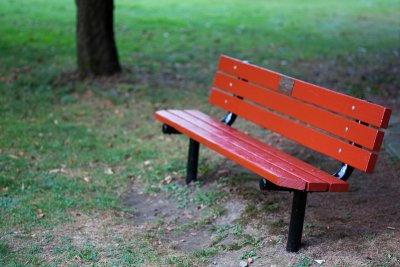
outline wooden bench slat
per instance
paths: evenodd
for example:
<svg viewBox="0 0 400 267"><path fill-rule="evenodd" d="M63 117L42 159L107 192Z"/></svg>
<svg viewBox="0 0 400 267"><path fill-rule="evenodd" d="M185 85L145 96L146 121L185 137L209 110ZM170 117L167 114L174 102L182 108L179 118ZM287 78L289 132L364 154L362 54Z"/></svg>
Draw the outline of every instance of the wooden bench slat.
<svg viewBox="0 0 400 267"><path fill-rule="evenodd" d="M263 86L274 90L278 90L281 77L282 76L278 73L271 71L265 69L251 64L245 63L236 59L226 56L221 56L219 62L217 69L224 72L236 77L240 77L244 79Z"/></svg>
<svg viewBox="0 0 400 267"><path fill-rule="evenodd" d="M213 88L211 92L210 99L211 103L236 114L248 120L273 131L324 154L332 157L366 172L372 172L374 168L377 156L375 154L323 133L302 125L257 106L253 105Z"/></svg>
<svg viewBox="0 0 400 267"><path fill-rule="evenodd" d="M391 110L382 106L359 99L336 92L314 85L301 81L295 81L293 89L292 96L314 104L330 110L378 127L383 128L387 128L391 112Z"/></svg>
<svg viewBox="0 0 400 267"><path fill-rule="evenodd" d="M225 56L221 56L219 62L218 69L231 75L236 76L268 88L279 91L279 84L282 78L293 80L294 84L291 94L294 97L321 107L372 125L382 128L387 128L391 110L382 106L362 100L314 85L272 71Z"/></svg>
<svg viewBox="0 0 400 267"><path fill-rule="evenodd" d="M173 127L180 132L205 145L243 166L276 184L282 186L299 190L305 190L306 186L306 182L282 170L271 165L265 165L264 161L258 157L254 156L245 149L231 145L230 142L225 139L206 131L192 123L182 119L167 111L163 110L155 113L156 119Z"/></svg>
<svg viewBox="0 0 400 267"><path fill-rule="evenodd" d="M261 158L264 162L264 164L269 164L291 174L299 179L303 180L307 183L306 190L311 191L327 191L329 185L324 181L316 177L312 174L306 172L294 165L291 165L267 150L271 147L265 144L260 145L260 143L255 145L256 140L255 140L249 136L242 134L238 131L228 131L223 128L230 128L229 126L225 125L220 122L214 123L207 122L200 118L194 113L183 110L168 110L173 114L187 121L192 122L197 126L213 134L229 140L231 145L233 145L244 148L255 156Z"/></svg>
<svg viewBox="0 0 400 267"><path fill-rule="evenodd" d="M266 153L271 154L277 158L281 165L285 169L289 169L293 168L295 172L301 170L300 174L304 175L303 178L306 178L312 176L327 183L329 187L328 191L333 192L344 192L348 191L349 186L347 182L340 180L325 172L308 164L305 162L287 154L277 149L272 146L266 144L253 138L250 139L247 135L239 131L234 128L224 125L221 126L221 122L220 122L209 116L199 111L195 110L184 110L183 112L188 113L205 122L218 128L237 137L246 142L248 142L252 145L258 148Z"/></svg>
<svg viewBox="0 0 400 267"><path fill-rule="evenodd" d="M214 86L225 91L227 91L284 114L341 137L375 151L379 151L381 145L383 140L383 132L338 115L288 96L275 91L269 90L222 73L217 73L214 82Z"/></svg>

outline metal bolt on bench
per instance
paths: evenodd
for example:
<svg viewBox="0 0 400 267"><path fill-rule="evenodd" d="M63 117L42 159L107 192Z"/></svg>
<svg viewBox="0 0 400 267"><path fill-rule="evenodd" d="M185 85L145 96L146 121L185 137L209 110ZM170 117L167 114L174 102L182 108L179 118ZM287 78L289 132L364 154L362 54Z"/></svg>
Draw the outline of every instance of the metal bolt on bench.
<svg viewBox="0 0 400 267"><path fill-rule="evenodd" d="M383 129L387 128L391 112L388 108L296 79L226 56L221 56L210 94L210 103L228 111L223 120L219 121L197 110L160 110L155 113L155 118L163 123L162 132L168 134L183 134L189 136L189 146L186 182L196 181L200 143L212 149L262 177L260 181L260 190L290 191L293 195L292 209L286 251L295 252L300 250L308 192L347 192L350 185L346 182L355 168L368 173L373 172L384 135ZM342 166L332 175L313 166L270 145L264 143L230 126L238 117L245 119L339 161Z"/></svg>

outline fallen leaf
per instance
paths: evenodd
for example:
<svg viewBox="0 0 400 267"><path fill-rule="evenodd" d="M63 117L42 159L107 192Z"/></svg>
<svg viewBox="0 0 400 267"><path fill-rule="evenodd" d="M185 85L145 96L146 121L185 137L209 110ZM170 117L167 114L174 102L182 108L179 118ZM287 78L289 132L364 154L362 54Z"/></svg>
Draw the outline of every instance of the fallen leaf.
<svg viewBox="0 0 400 267"><path fill-rule="evenodd" d="M146 160L144 163L144 166L147 167L151 165L151 161L150 160Z"/></svg>
<svg viewBox="0 0 400 267"><path fill-rule="evenodd" d="M104 173L109 175L113 174L113 172L111 168L107 167L106 169L105 167Z"/></svg>
<svg viewBox="0 0 400 267"><path fill-rule="evenodd" d="M168 184L171 183L172 179L173 178L169 175L164 178L164 182Z"/></svg>
<svg viewBox="0 0 400 267"><path fill-rule="evenodd" d="M7 187L0 187L0 191L4 192L8 191L9 188Z"/></svg>
<svg viewBox="0 0 400 267"><path fill-rule="evenodd" d="M49 174L58 173L60 172L60 169L52 169L48 171Z"/></svg>
<svg viewBox="0 0 400 267"><path fill-rule="evenodd" d="M38 212L37 218L40 219L41 219L45 216L42 210L41 209L37 209L37 214Z"/></svg>
<svg viewBox="0 0 400 267"><path fill-rule="evenodd" d="M69 172L63 167L59 169L52 169L47 172L50 174L59 173L66 174Z"/></svg>

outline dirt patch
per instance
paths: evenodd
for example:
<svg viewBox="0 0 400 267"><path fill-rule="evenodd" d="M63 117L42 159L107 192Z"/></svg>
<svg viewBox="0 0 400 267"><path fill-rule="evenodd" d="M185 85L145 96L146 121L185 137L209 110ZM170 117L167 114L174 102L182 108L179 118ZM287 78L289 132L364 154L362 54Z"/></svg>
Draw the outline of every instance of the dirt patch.
<svg viewBox="0 0 400 267"><path fill-rule="evenodd" d="M152 221L154 222L161 219L172 221L178 220L183 217L181 216L182 210L177 211L176 207L173 205L171 205L171 201L165 196L157 194L146 195L141 192L131 191L127 195L124 200L126 205L133 208L134 213L131 217L132 221L137 224L142 224L147 223Z"/></svg>
<svg viewBox="0 0 400 267"><path fill-rule="evenodd" d="M400 187L400 181L398 175L400 168L400 162L392 162L383 152L375 174L371 176L357 172L350 179L351 188L349 193L334 193L330 194L314 193L309 195L308 206L306 212L303 246L299 253L311 259L321 259L325 261L324 265L331 266L335 264L339 266L359 266L364 264L388 266L395 266L400 263L400 251L397 246L400 242L400 203L398 194ZM276 202L285 207L276 214L265 212L265 216L257 217L252 221L264 233L265 247L257 251L258 258L255 266L268 266L272 265L283 266L293 264L299 260L297 254L285 252L286 234L289 218L290 196L272 191L269 195L265 195L259 206L269 202L273 194ZM237 266L238 260L238 253L228 252L212 259L218 263L228 263L224 266ZM283 220L280 236L276 231L272 231L277 224L267 224L273 220ZM232 261L233 256L236 255L236 261Z"/></svg>
<svg viewBox="0 0 400 267"><path fill-rule="evenodd" d="M298 263L310 264L304 266L318 266L317 260L322 260L324 266L358 266L363 265L380 266L395 266L400 263L400 251L397 246L400 242L400 203L398 195L400 184L398 174L400 170L400 162L394 162L383 152L374 175L369 175L356 171L350 179L350 193L309 193L302 248L299 253L287 253L285 249L290 214L291 194L287 192L260 192L257 185L260 178L228 161L223 161L223 169L228 169L228 184L208 177L201 189L207 191L219 188L228 194L221 203L225 209L223 214L199 226L198 223L207 211L207 209L200 209L195 205L189 205L184 208L178 208L175 201L168 194L162 193L150 195L142 194L132 191L128 193L125 203L135 211L132 221L139 225L163 220L164 233L159 237L173 249L188 254L215 248L217 252L207 262L207 266L238 266L241 259L253 251L255 256L251 266L285 266ZM290 143L280 143L282 147L297 149ZM308 161L315 162L319 159L317 155L313 155ZM195 226L179 230L179 226L191 224ZM326 166L331 167L336 166L329 161ZM262 240L261 247L255 244ZM307 152L297 152L301 155Z"/></svg>

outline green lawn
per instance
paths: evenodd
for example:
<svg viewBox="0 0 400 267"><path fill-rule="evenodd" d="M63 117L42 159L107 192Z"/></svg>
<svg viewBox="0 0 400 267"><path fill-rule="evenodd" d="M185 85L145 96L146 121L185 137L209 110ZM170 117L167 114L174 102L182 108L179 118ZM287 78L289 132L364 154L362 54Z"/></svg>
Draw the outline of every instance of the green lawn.
<svg viewBox="0 0 400 267"><path fill-rule="evenodd" d="M379 88L387 84L400 84L398 77L385 72L386 66L394 64L399 57L400 41L400 1L247 1L241 0L219 1L200 0L180 1L176 0L138 1L116 0L115 28L120 57L124 70L121 77L81 81L75 78L75 1L13 0L0 0L0 188L0 265L5 266L74 264L125 265L165 265L188 266L200 264L219 251L212 250L186 256L177 251L153 249L153 233L134 234L119 241L120 246L100 249L88 241L82 247L71 241L71 237L57 232L60 226L74 223L76 212L93 219L102 214L118 214L118 225L131 225L128 219L130 212L120 200L133 180L147 193L163 191L180 200L183 207L191 200L187 196L196 190L194 202L210 206L214 217L220 213L214 199L223 199L223 195L206 193L200 188L190 190L176 185L160 186L160 182L173 171L182 176L185 170L186 139L179 137L169 144L159 139L159 126L153 119L152 111L164 107L188 107L205 109L207 105L207 92L219 54L226 54L305 78L319 79L302 66L328 63L328 68L321 76L329 78L328 85L335 86L334 81L349 66L359 72L366 71L366 79L347 77L341 83L349 83L343 90L359 95L367 93L384 94ZM207 167L212 169L215 164L209 162ZM327 74L332 70L335 74L333 78Z"/></svg>

